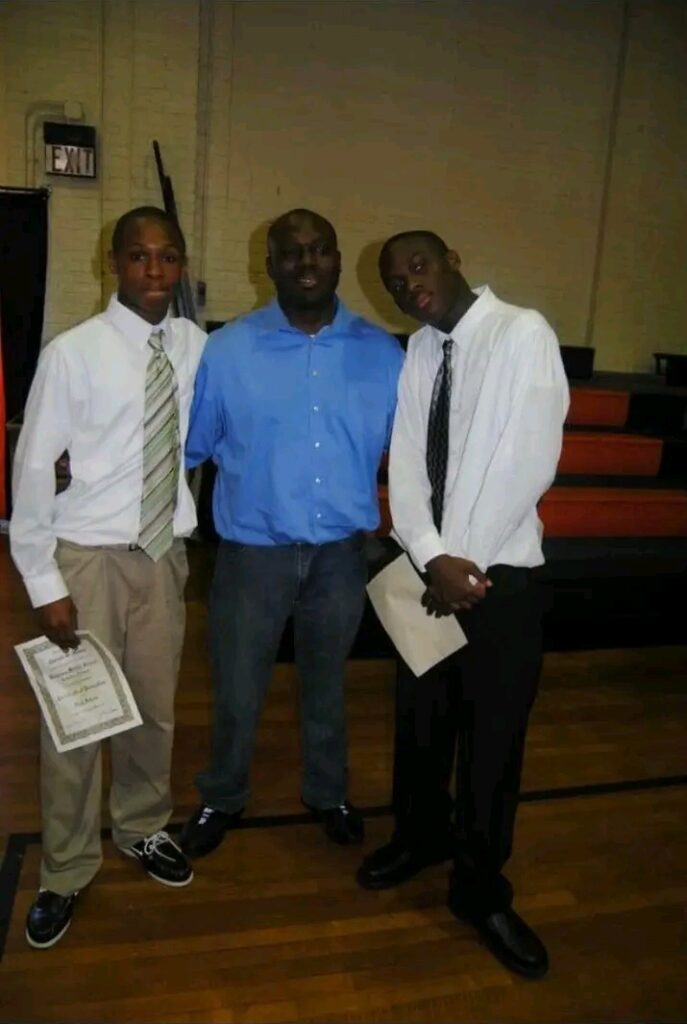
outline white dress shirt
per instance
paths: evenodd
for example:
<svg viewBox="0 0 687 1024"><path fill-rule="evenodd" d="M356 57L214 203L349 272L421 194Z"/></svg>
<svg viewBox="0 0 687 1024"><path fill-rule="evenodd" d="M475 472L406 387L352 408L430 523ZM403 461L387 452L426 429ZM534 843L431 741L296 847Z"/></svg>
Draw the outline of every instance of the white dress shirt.
<svg viewBox="0 0 687 1024"><path fill-rule="evenodd" d="M431 488L426 469L427 427L433 384L443 356L442 345L448 336L429 325L412 334L399 384L399 397L390 450L389 497L395 535L422 571L432 558L445 553L473 560L483 571L496 563L528 568L542 563L542 525L537 514L537 503L554 479L562 442L562 429L570 398L556 335L541 314L501 302L487 286L474 289L478 297L450 334L453 339L449 453L441 535L434 527L431 508Z"/></svg>
<svg viewBox="0 0 687 1024"><path fill-rule="evenodd" d="M194 377L207 335L188 319L166 317L159 325L151 325L113 297L106 311L59 335L43 349L29 394L13 466L13 512L10 525L11 552L35 608L66 596L68 591L54 557L57 538L88 546L135 543L138 538L142 489L143 431L146 368L152 352L147 340L153 330L164 330L164 348L174 368L178 385L181 445L185 444ZM197 524L194 504L184 473L180 473L174 524L175 537L188 535ZM55 496L55 461L66 448L70 454L71 485Z"/></svg>

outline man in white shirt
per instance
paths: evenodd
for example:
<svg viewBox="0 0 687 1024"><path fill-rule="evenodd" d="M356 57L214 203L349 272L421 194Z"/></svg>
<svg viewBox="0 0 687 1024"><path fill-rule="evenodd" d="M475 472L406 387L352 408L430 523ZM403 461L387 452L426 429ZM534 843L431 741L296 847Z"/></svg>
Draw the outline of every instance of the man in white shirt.
<svg viewBox="0 0 687 1024"><path fill-rule="evenodd" d="M13 469L14 508L10 528L11 549L44 635L65 650L79 645L76 629L90 630L112 651L128 678L144 724L111 738L112 784L110 795L113 840L123 853L138 860L150 876L167 885L184 886L194 877L186 858L164 830L171 813L170 769L174 716L174 697L185 624L184 589L188 573L184 539L195 528L195 508L183 472L182 457L195 373L206 337L190 320L169 317L169 307L185 263L185 241L174 219L158 208L143 207L125 213L114 228L110 265L118 280L118 291L105 312L56 337L42 352L27 403ZM101 759L99 742L58 754L44 721L41 728L42 865L41 888L27 918L26 937L31 946L42 949L57 942L70 924L76 895L92 880L102 861L100 837ZM71 484L55 495L55 461L66 449L70 454Z"/></svg>
<svg viewBox="0 0 687 1024"><path fill-rule="evenodd" d="M513 889L501 872L511 853L528 717L537 690L541 661L541 613L531 569L543 563L537 503L554 479L568 404L568 389L555 333L539 313L503 303L485 286L472 291L460 272L460 258L432 231L397 234L385 243L380 256L380 275L400 310L427 325L411 336L399 386L399 400L390 450L389 491L394 533L428 583L423 602L429 615L457 614L468 641L467 647L418 679L401 663L398 676L394 776L395 830L391 842L366 858L357 874L360 884L369 889L390 888L430 865L454 857L448 905L456 916L471 923L491 951L509 968L530 977L542 977L549 967L545 946L512 908ZM449 785L457 746L455 825Z"/></svg>

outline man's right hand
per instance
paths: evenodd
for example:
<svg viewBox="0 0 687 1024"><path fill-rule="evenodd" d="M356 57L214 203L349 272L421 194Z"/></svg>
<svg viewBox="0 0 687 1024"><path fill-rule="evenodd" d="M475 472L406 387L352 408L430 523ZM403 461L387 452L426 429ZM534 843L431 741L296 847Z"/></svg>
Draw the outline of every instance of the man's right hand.
<svg viewBox="0 0 687 1024"><path fill-rule="evenodd" d="M472 607L484 599L487 590L492 584L486 575L472 561L449 555L440 555L429 561L425 567L430 574L431 586L438 599L445 605L464 609ZM472 583L470 576L476 581Z"/></svg>
<svg viewBox="0 0 687 1024"><path fill-rule="evenodd" d="M75 632L78 627L77 609L69 595L58 600L37 608L36 612L40 628L49 640L64 650L74 649L79 646L80 641Z"/></svg>

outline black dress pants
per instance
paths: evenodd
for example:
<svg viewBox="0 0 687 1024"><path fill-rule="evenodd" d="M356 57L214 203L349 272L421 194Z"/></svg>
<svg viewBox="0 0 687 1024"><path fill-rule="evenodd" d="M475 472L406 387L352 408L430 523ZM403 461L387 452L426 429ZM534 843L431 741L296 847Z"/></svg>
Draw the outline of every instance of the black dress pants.
<svg viewBox="0 0 687 1024"><path fill-rule="evenodd" d="M451 882L452 902L470 913L489 913L510 906L513 890L501 872L511 853L529 711L536 695L541 667L541 601L532 570L497 564L487 572L493 583L482 603L458 617L469 644L418 679L404 663L399 664L397 683L393 800L396 836L409 846L430 854L451 844L456 853ZM454 761L456 765L455 807L449 791Z"/></svg>

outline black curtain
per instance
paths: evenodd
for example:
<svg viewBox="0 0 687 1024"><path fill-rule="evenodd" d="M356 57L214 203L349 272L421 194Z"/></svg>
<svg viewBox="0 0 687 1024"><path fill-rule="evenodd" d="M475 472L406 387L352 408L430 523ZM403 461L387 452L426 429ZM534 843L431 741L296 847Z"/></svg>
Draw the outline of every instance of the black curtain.
<svg viewBox="0 0 687 1024"><path fill-rule="evenodd" d="M47 189L13 189L0 187L0 310L6 417L8 421L23 411L41 347L46 281L48 233L47 210L49 193Z"/></svg>

